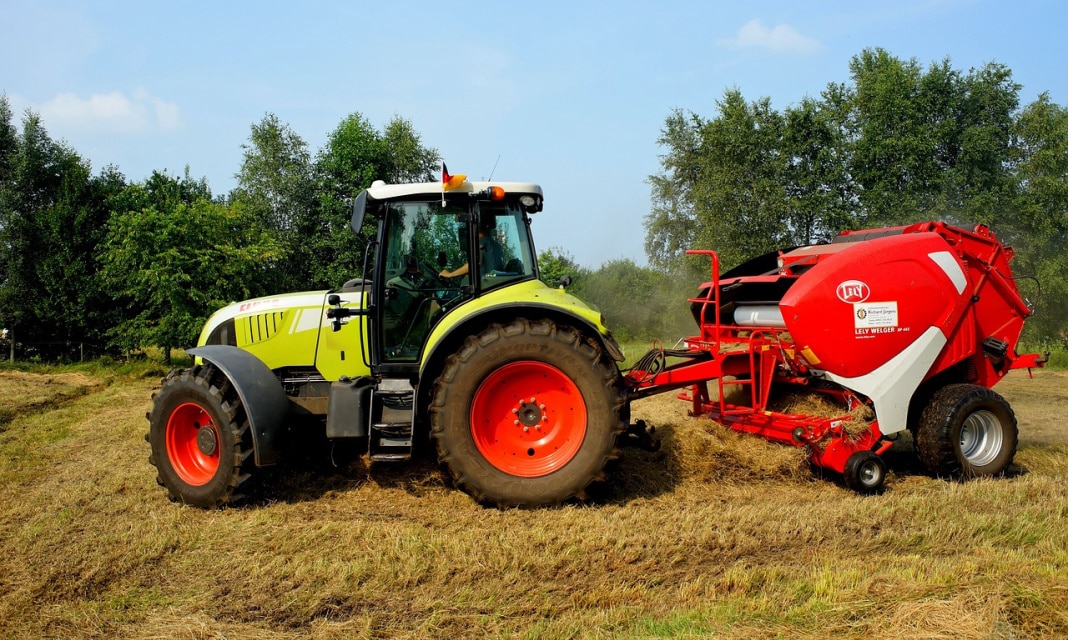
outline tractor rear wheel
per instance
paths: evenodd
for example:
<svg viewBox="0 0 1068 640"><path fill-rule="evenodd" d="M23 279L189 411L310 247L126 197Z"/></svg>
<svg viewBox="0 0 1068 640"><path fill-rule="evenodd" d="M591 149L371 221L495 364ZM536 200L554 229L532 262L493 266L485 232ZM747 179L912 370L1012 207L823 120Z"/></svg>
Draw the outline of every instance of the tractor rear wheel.
<svg viewBox="0 0 1068 640"><path fill-rule="evenodd" d="M504 507L556 504L572 498L584 498L588 485L603 479L605 464L618 456L617 439L625 430L624 411L626 399L617 367L575 329L546 320L517 319L506 325L493 324L477 336L470 337L446 362L444 370L435 383L430 410L431 427L440 460L458 485L478 500Z"/></svg>
<svg viewBox="0 0 1068 640"><path fill-rule="evenodd" d="M917 454L924 466L933 474L955 478L967 478L998 475L1012 462L1018 443L1018 426L1011 406L999 394L985 387L969 384L952 384L936 392L922 413L915 435L915 446Z"/></svg>
<svg viewBox="0 0 1068 640"><path fill-rule="evenodd" d="M146 439L151 446L150 463L157 467L157 483L166 488L172 500L204 508L221 506L236 498L234 491L248 478L252 449L249 424L239 397L224 374L209 365L171 372L162 382L163 388L154 398L153 408L148 415L150 426Z"/></svg>

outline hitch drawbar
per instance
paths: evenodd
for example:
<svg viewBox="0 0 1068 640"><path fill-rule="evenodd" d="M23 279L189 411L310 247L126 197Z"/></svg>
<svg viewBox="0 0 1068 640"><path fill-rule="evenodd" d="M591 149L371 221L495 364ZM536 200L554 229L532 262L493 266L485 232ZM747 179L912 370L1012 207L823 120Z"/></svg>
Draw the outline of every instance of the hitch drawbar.
<svg viewBox="0 0 1068 640"><path fill-rule="evenodd" d="M656 452L660 450L661 446L661 441L655 437L655 427L647 425L644 420L638 420L629 424L620 442L624 446L632 446L650 452Z"/></svg>

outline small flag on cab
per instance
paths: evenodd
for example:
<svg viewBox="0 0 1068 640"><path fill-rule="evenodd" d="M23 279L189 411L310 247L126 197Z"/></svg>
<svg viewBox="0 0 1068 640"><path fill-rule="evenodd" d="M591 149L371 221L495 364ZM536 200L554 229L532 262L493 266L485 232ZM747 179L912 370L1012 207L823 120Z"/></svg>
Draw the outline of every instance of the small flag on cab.
<svg viewBox="0 0 1068 640"><path fill-rule="evenodd" d="M467 178L465 174L450 175L446 165L442 160L442 206L445 207L445 192L459 188Z"/></svg>

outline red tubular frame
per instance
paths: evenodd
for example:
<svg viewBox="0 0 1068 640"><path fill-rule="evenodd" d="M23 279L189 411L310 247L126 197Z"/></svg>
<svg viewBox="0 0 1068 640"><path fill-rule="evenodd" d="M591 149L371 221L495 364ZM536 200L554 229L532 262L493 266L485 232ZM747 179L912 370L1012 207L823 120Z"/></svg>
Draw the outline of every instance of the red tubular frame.
<svg viewBox="0 0 1068 640"><path fill-rule="evenodd" d="M689 250L688 255L708 255L711 260L711 276L706 296L688 299L691 304L700 305L702 319L711 304L713 322L700 322L698 335L685 340L691 358L654 374L632 370L627 377L633 396L639 397L682 387L689 388L677 397L692 403L691 415L708 417L734 430L754 434L777 443L807 447L813 464L842 473L849 456L859 451L884 452L892 444L884 439L874 419L860 434L851 434L844 428L854 420L846 409L841 416L829 417L781 413L768 410L766 406L773 383L808 386L807 364L793 356L794 345L783 339L784 330L776 327L740 327L723 323L720 313L719 258L712 250ZM735 404L727 401L726 389L732 386L748 387L749 404ZM860 401L851 392L839 390L812 390L836 396L845 404ZM709 394L708 383L714 380L718 388L718 398L712 399Z"/></svg>

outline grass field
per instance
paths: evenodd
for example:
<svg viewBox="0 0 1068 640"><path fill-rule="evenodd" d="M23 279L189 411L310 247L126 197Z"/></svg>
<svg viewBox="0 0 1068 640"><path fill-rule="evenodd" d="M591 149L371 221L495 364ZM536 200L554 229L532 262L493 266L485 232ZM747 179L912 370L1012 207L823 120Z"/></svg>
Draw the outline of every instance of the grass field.
<svg viewBox="0 0 1068 640"><path fill-rule="evenodd" d="M629 449L593 503L523 512L482 508L447 483L431 460L396 466L354 464L338 470L308 464L266 474L264 491L236 509L203 511L170 503L155 482L144 437L150 395L159 378L106 372L27 372L0 369L0 632L1 638L705 638L1060 638L1068 635L1068 374L1061 372L1012 373L997 389L1011 401L1020 421L1021 445L1009 477L965 483L940 481L920 473L907 436L886 455L892 470L885 494L861 498L833 479L814 477L798 450L731 433L707 421L685 417L686 404L666 396L636 402L634 414L654 424L665 445L658 454Z"/></svg>

